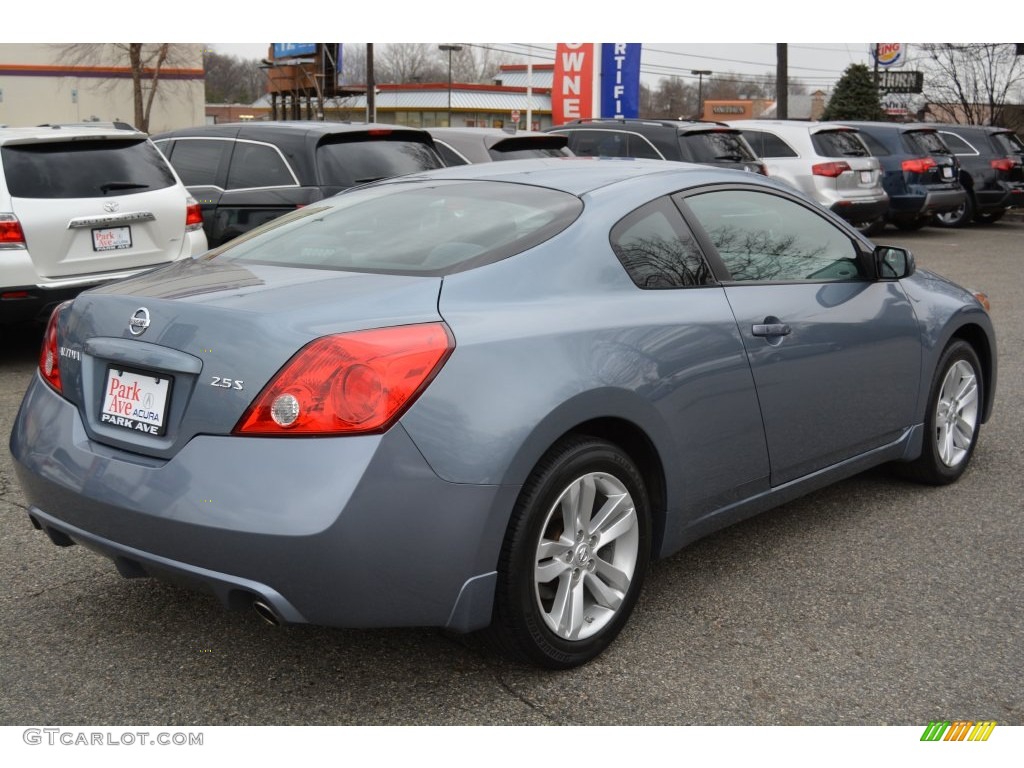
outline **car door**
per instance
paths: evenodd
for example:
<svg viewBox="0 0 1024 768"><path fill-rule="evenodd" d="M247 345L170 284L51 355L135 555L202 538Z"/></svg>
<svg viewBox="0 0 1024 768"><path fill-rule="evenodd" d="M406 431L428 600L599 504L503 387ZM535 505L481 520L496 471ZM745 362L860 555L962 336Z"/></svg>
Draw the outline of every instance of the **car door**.
<svg viewBox="0 0 1024 768"><path fill-rule="evenodd" d="M779 485L892 442L919 418L916 412L921 360L921 336L914 310L898 281L875 279L869 259L847 230L802 201L769 191L733 187L688 195L679 201L689 221L704 240L706 250L718 256L726 295L739 327L756 386L769 452L772 486Z"/></svg>

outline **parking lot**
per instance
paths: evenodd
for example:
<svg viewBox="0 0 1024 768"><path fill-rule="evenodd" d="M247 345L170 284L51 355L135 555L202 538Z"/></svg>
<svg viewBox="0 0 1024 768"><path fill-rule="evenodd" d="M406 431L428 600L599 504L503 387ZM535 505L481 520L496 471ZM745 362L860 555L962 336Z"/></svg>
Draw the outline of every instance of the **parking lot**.
<svg viewBox="0 0 1024 768"><path fill-rule="evenodd" d="M344 631L305 626L270 628L253 613L226 613L214 598L148 580L123 580L110 562L79 547L60 549L30 526L6 445L18 403L36 364L39 331L4 329L0 360L0 555L6 588L0 594L0 724L335 725L548 725L921 725L937 719L996 720L999 724L1024 725L1024 536L1022 530L1024 327L1024 220L1009 218L995 225L957 230L887 231L876 240L912 248L919 264L989 294L999 343L999 378L996 405L967 475L951 488L920 488L875 470L722 531L653 566L638 608L618 641L597 660L579 669L555 674L512 664L472 637L449 636L433 630ZM877 398L885 399L887 381L877 381Z"/></svg>

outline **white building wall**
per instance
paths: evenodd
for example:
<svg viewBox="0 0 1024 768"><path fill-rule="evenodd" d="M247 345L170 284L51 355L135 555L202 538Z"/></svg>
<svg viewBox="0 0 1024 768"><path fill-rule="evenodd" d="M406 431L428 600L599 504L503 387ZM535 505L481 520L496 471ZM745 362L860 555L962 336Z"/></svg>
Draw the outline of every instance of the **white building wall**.
<svg viewBox="0 0 1024 768"><path fill-rule="evenodd" d="M0 44L0 125L35 125L43 123L80 122L89 120L134 122L134 101L128 61L109 46L98 47L84 56L75 57L65 44L7 44ZM150 118L150 133L200 124L205 121L205 85L203 77L203 46L199 44L175 44L173 70L186 76L182 79L160 78Z"/></svg>

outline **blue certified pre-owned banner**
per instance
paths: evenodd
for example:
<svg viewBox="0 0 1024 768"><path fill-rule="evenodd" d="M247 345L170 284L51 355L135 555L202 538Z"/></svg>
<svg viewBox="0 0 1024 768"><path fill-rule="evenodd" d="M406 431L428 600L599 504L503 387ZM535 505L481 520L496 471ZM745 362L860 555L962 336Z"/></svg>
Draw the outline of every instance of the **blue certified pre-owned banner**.
<svg viewBox="0 0 1024 768"><path fill-rule="evenodd" d="M312 56L316 55L316 43L273 43L273 52L275 60L297 57Z"/></svg>
<svg viewBox="0 0 1024 768"><path fill-rule="evenodd" d="M641 44L615 43L603 43L602 47L600 80L601 86L601 117L638 117L639 103Z"/></svg>

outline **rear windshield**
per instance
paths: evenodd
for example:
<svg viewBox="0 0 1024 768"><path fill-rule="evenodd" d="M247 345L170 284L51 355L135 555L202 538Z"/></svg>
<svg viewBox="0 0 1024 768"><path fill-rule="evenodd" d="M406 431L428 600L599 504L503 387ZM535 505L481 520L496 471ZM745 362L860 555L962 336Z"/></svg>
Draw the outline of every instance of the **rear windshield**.
<svg viewBox="0 0 1024 768"><path fill-rule="evenodd" d="M703 163L727 161L738 162L753 161L757 159L740 132L711 131L705 132L684 134L679 138L684 141L692 156L693 162Z"/></svg>
<svg viewBox="0 0 1024 768"><path fill-rule="evenodd" d="M376 180L425 171L443 167L443 163L435 150L428 143L412 140L407 137L390 137L386 135L378 137L370 137L364 134L357 134L353 137L320 144L317 148L316 158L320 176L320 183L324 186L350 187Z"/></svg>
<svg viewBox="0 0 1024 768"><path fill-rule="evenodd" d="M273 265L383 273L445 275L505 258L543 242L569 226L583 209L579 198L563 192L520 184L485 181L421 181L360 188L287 214L211 252L207 258Z"/></svg>
<svg viewBox="0 0 1024 768"><path fill-rule="evenodd" d="M157 149L146 140L88 140L6 145L0 150L8 189L13 197L28 198L84 198L128 195L171 187L177 183L166 161Z"/></svg>
<svg viewBox="0 0 1024 768"><path fill-rule="evenodd" d="M950 150L937 131L912 131L904 134L911 151L922 154L951 154Z"/></svg>
<svg viewBox="0 0 1024 768"><path fill-rule="evenodd" d="M564 148L567 142L565 137L553 135L549 137L526 137L506 139L489 148L488 153L493 161L553 157L560 157L572 154Z"/></svg>
<svg viewBox="0 0 1024 768"><path fill-rule="evenodd" d="M1016 134L1012 133L997 133L991 136L999 147L1008 154L1024 154L1024 144Z"/></svg>
<svg viewBox="0 0 1024 768"><path fill-rule="evenodd" d="M860 139L856 132L836 130L819 132L812 135L812 143L818 155L825 157L834 157L867 156L871 153Z"/></svg>

